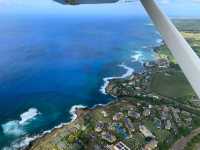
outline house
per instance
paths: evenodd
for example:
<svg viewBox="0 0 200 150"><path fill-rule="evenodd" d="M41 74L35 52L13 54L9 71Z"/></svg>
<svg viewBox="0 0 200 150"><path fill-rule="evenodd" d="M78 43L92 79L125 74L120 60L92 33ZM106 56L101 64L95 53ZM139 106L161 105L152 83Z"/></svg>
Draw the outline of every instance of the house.
<svg viewBox="0 0 200 150"><path fill-rule="evenodd" d="M157 62L159 68L168 68L170 64L168 60L166 59L159 59Z"/></svg>
<svg viewBox="0 0 200 150"><path fill-rule="evenodd" d="M134 126L130 119L127 117L126 116L124 120L125 126L129 131L129 133L136 131L135 130Z"/></svg>
<svg viewBox="0 0 200 150"><path fill-rule="evenodd" d="M150 116L151 112L152 111L148 108L144 108L143 114L145 117Z"/></svg>
<svg viewBox="0 0 200 150"><path fill-rule="evenodd" d="M106 145L105 147L104 145L104 150L113 150L113 145Z"/></svg>
<svg viewBox="0 0 200 150"><path fill-rule="evenodd" d="M113 121L120 121L118 120L122 119L123 115L123 113L121 112L117 112L113 117Z"/></svg>
<svg viewBox="0 0 200 150"><path fill-rule="evenodd" d="M161 120L157 118L154 118L154 125L157 127L155 128L161 129Z"/></svg>
<svg viewBox="0 0 200 150"><path fill-rule="evenodd" d="M162 109L161 115L161 119L164 120L166 120L168 118L169 114L169 108L166 106L165 105Z"/></svg>
<svg viewBox="0 0 200 150"><path fill-rule="evenodd" d="M141 115L140 114L140 113L133 111L128 111L128 116L131 118L135 119L139 119Z"/></svg>
<svg viewBox="0 0 200 150"><path fill-rule="evenodd" d="M150 67L148 68L155 67L156 66L156 62L154 61L148 61L150 62L145 62L144 65L146 67Z"/></svg>
<svg viewBox="0 0 200 150"><path fill-rule="evenodd" d="M108 116L107 112L103 110L103 111L100 112L102 113L104 117L108 117Z"/></svg>
<svg viewBox="0 0 200 150"><path fill-rule="evenodd" d="M103 122L99 122L96 124L95 131L98 132L102 132L102 131L104 127L104 123Z"/></svg>
<svg viewBox="0 0 200 150"><path fill-rule="evenodd" d="M172 110L173 116L175 120L175 121L178 125L179 127L181 124L181 120L179 115L180 111L179 109L176 109L172 107L171 110Z"/></svg>
<svg viewBox="0 0 200 150"><path fill-rule="evenodd" d="M167 120L165 125L165 129L170 130L172 125L170 120Z"/></svg>
<svg viewBox="0 0 200 150"><path fill-rule="evenodd" d="M157 148L158 144L158 141L157 141L154 139L152 140L147 144L144 146L144 150L152 150L156 148Z"/></svg>
<svg viewBox="0 0 200 150"><path fill-rule="evenodd" d="M152 109L153 107L150 103L148 106L149 109Z"/></svg>
<svg viewBox="0 0 200 150"><path fill-rule="evenodd" d="M132 150L122 142L121 141L119 142L118 143L114 145L114 150Z"/></svg>
<svg viewBox="0 0 200 150"><path fill-rule="evenodd" d="M114 143L116 141L116 137L111 133L109 132L105 132L105 131L101 133L101 135L102 139L103 139L110 143Z"/></svg>
<svg viewBox="0 0 200 150"><path fill-rule="evenodd" d="M140 125L139 128L140 132L147 138L151 137L149 138L155 138L155 136L151 133L152 132L148 130L144 125Z"/></svg>

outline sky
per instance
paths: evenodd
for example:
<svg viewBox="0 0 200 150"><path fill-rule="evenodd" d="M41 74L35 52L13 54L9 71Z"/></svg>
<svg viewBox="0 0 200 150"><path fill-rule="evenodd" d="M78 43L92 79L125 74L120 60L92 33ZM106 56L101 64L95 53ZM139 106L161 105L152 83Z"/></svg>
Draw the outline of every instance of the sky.
<svg viewBox="0 0 200 150"><path fill-rule="evenodd" d="M58 4L52 0L0 0L0 15L8 15L13 14L17 15L18 14L22 15L33 14L52 14L79 15L132 15L145 15L145 12L139 1L140 0L132 0L135 2L124 3L122 2L110 4L87 5L70 6ZM196 17L200 17L200 0L156 0L157 2L160 6L169 16L176 17L191 17L189 16Z"/></svg>

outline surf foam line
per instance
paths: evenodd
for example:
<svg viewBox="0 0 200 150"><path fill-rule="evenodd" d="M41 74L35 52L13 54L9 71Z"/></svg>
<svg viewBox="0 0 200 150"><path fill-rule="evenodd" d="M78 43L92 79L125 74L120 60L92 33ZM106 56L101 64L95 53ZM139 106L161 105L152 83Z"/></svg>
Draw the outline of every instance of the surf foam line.
<svg viewBox="0 0 200 150"><path fill-rule="evenodd" d="M19 149L23 150L24 149L28 146L29 146L30 143L37 139L42 137L47 134L51 133L54 129L62 128L63 126L67 125L76 120L77 116L76 114L76 110L79 109L87 108L86 106L82 105L75 105L74 106L73 105L69 111L70 115L71 113L71 121L70 121L66 123L61 123L53 128L49 130L44 131L40 134L33 136L26 136L13 142L10 147L5 147L1 150L15 150Z"/></svg>
<svg viewBox="0 0 200 150"><path fill-rule="evenodd" d="M152 23L148 23L144 25L148 26L152 26L153 28L154 24Z"/></svg>
<svg viewBox="0 0 200 150"><path fill-rule="evenodd" d="M132 62L142 62L143 56L142 51L134 51L134 53L135 54L131 55L132 60L133 58Z"/></svg>
<svg viewBox="0 0 200 150"><path fill-rule="evenodd" d="M134 73L134 69L123 64L119 64L121 65L118 65L118 67L121 67L127 71L122 75L118 77L107 77L103 78L104 83L100 89L100 92L105 95L107 95L106 90L107 85L108 87L109 81L110 80L114 79L118 79L125 78L130 76Z"/></svg>
<svg viewBox="0 0 200 150"><path fill-rule="evenodd" d="M3 132L5 135L9 135L20 136L25 134L26 133L24 129L22 128L26 125L31 121L34 119L35 119L36 116L40 114L40 112L35 108L29 108L28 110L20 115L20 120L16 120L8 121L8 122L1 125Z"/></svg>
<svg viewBox="0 0 200 150"><path fill-rule="evenodd" d="M163 40L159 38L159 39L156 40L157 45L158 44L160 44L164 41Z"/></svg>

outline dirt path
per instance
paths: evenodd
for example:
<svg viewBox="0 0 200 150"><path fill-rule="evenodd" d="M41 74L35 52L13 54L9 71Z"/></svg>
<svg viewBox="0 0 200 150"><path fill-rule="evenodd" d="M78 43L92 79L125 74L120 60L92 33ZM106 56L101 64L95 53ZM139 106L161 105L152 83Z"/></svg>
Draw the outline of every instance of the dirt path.
<svg viewBox="0 0 200 150"><path fill-rule="evenodd" d="M189 141L195 136L199 134L200 134L200 128L196 128L198 129L193 130L190 134L185 137L183 137L176 142L172 147L171 150L184 150L184 149Z"/></svg>

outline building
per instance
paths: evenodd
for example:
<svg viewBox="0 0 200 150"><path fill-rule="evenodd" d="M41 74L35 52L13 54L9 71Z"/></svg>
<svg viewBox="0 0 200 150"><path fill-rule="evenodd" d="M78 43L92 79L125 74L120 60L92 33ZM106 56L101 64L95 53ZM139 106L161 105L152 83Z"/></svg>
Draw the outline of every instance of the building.
<svg viewBox="0 0 200 150"><path fill-rule="evenodd" d="M144 125L140 125L139 128L140 132L147 138L150 137L151 138L155 138L155 136L151 133L152 132L148 130Z"/></svg>
<svg viewBox="0 0 200 150"><path fill-rule="evenodd" d="M171 121L169 120L167 120L165 125L165 129L170 130L172 126Z"/></svg>
<svg viewBox="0 0 200 150"><path fill-rule="evenodd" d="M159 68L168 68L170 64L168 60L166 59L159 59L157 62Z"/></svg>
<svg viewBox="0 0 200 150"><path fill-rule="evenodd" d="M120 121L118 120L122 119L123 115L123 113L121 112L117 112L113 117L113 121Z"/></svg>
<svg viewBox="0 0 200 150"><path fill-rule="evenodd" d="M141 117L140 113L133 111L128 111L128 116L131 118L135 119L139 119Z"/></svg>
<svg viewBox="0 0 200 150"><path fill-rule="evenodd" d="M175 122L179 125L177 126L181 126L181 120L179 115L180 111L179 109L176 109L172 107L171 109L172 111Z"/></svg>
<svg viewBox="0 0 200 150"><path fill-rule="evenodd" d="M122 142L121 141L119 142L118 143L114 145L113 150L132 150Z"/></svg>
<svg viewBox="0 0 200 150"><path fill-rule="evenodd" d="M135 130L133 123L131 121L128 117L125 117L124 122L126 127L129 131L130 135L132 131L133 133Z"/></svg>
<svg viewBox="0 0 200 150"><path fill-rule="evenodd" d="M104 127L104 123L100 122L99 121L96 125L95 130L97 132L101 132L102 131Z"/></svg>
<svg viewBox="0 0 200 150"><path fill-rule="evenodd" d="M154 120L154 125L155 125L157 129L161 129L161 120L155 117Z"/></svg>
<svg viewBox="0 0 200 150"><path fill-rule="evenodd" d="M158 144L158 141L154 140L151 140L149 143L144 146L144 150L155 150L153 149L157 148Z"/></svg>
<svg viewBox="0 0 200 150"><path fill-rule="evenodd" d="M144 108L143 114L145 117L150 116L151 112L151 110L147 108Z"/></svg>
<svg viewBox="0 0 200 150"><path fill-rule="evenodd" d="M108 132L102 132L101 136L102 138L103 139L110 143L112 143L116 141L116 138L112 133Z"/></svg>
<svg viewBox="0 0 200 150"><path fill-rule="evenodd" d="M104 117L108 117L108 115L106 111L101 111L101 113L102 113Z"/></svg>
<svg viewBox="0 0 200 150"><path fill-rule="evenodd" d="M166 120L168 118L169 114L169 108L166 106L165 105L162 109L161 115L161 119L164 120Z"/></svg>
<svg viewBox="0 0 200 150"><path fill-rule="evenodd" d="M113 150L113 145L106 145L105 147L104 145L104 150Z"/></svg>

